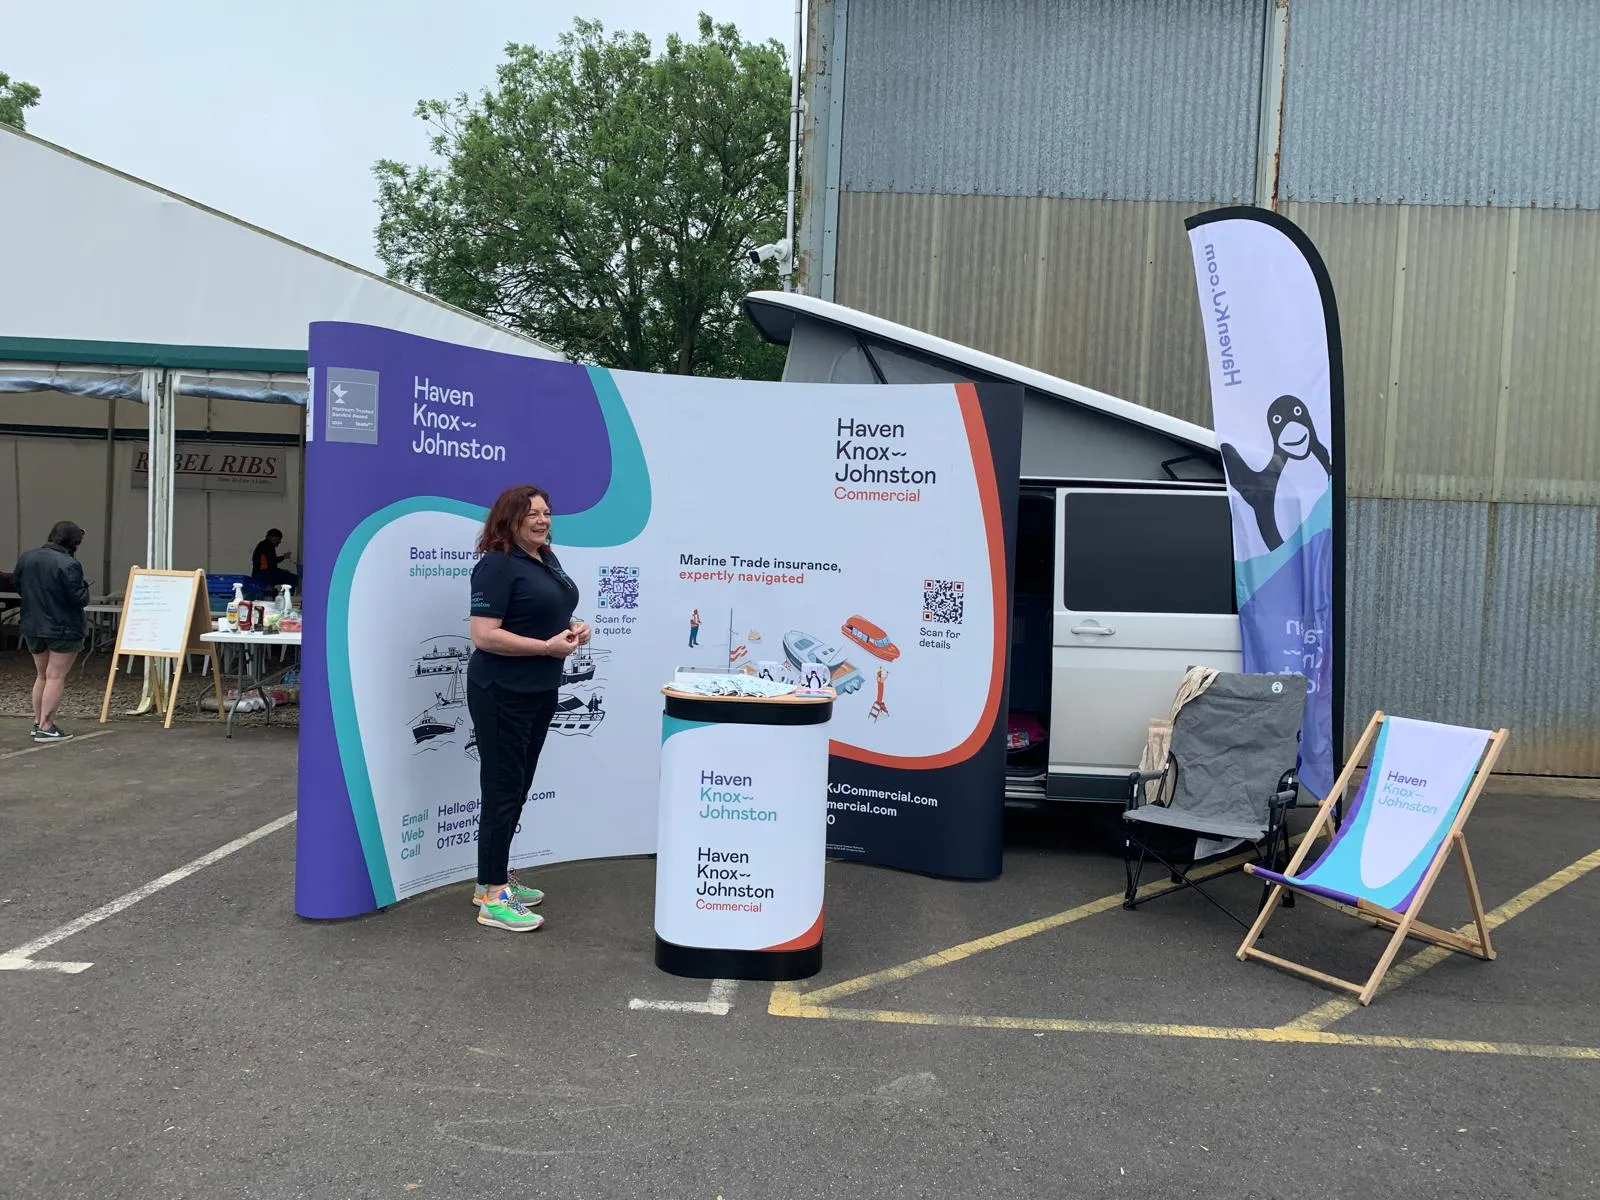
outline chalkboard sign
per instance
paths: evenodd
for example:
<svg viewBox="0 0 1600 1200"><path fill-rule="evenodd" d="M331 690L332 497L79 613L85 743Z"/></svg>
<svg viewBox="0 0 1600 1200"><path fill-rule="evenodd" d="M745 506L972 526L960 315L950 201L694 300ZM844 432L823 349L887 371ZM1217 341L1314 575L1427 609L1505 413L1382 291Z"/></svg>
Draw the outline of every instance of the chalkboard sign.
<svg viewBox="0 0 1600 1200"><path fill-rule="evenodd" d="M106 723L120 657L125 656L178 660L195 653L211 656L214 676L217 665L213 648L200 640L211 622L205 573L133 568L129 572L102 708L101 723ZM178 689L178 678L174 678L167 706L165 726L170 728ZM219 712L221 716L220 678L218 680Z"/></svg>

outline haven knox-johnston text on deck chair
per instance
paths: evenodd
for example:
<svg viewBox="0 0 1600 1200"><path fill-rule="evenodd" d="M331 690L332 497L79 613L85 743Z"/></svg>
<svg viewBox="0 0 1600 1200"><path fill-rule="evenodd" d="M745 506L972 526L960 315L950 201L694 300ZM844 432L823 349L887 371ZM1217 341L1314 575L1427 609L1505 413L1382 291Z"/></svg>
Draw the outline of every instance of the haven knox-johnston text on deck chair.
<svg viewBox="0 0 1600 1200"><path fill-rule="evenodd" d="M1143 901L1137 896L1145 860L1152 857L1166 867L1175 881L1191 887L1242 925L1247 924L1215 899L1189 875L1195 865L1217 859L1248 842L1265 861L1281 867L1287 860L1286 812L1295 804L1298 740L1308 685L1303 676L1216 673L1204 690L1184 700L1173 718L1169 756L1162 771L1140 771L1130 775L1130 799L1124 815L1126 889L1123 907L1131 909ZM1157 797L1171 797L1167 803L1147 802L1145 783L1160 780Z"/></svg>
<svg viewBox="0 0 1600 1200"><path fill-rule="evenodd" d="M1507 739L1507 730L1487 731L1394 717L1376 712L1288 867L1281 873L1248 865L1246 869L1272 883L1267 900L1236 955L1241 959L1257 959L1358 995L1361 1005L1368 1005L1407 936L1489 960L1494 953L1463 829ZM1351 983L1254 948L1280 900L1291 889L1393 933L1376 967L1364 984ZM1459 857L1476 926L1476 940L1418 921L1417 917L1451 852ZM1331 823L1333 808L1374 736L1377 744L1361 788L1335 834ZM1333 835L1319 858L1305 871L1300 868L1321 833Z"/></svg>

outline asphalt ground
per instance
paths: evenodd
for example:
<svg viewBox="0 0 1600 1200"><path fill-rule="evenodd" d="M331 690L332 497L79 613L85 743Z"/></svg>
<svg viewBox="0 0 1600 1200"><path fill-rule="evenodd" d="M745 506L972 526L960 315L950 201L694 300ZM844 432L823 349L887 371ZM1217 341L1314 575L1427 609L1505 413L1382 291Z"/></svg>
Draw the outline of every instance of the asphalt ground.
<svg viewBox="0 0 1600 1200"><path fill-rule="evenodd" d="M1120 909L1121 857L1095 825L1052 812L1011 814L1005 875L989 884L957 884L847 864L830 866L824 971L792 988L746 983L713 994L708 984L666 976L652 966L652 862L638 859L543 868L547 928L521 937L478 928L464 883L350 922L311 923L294 916L292 823L33 953L26 962L93 963L80 971L0 969L0 1197L40 1197L840 1197L1594 1197L1600 1178L1600 805L1550 785L1500 781L1467 830L1486 905L1497 912L1492 964L1407 944L1389 987L1365 1010L1312 983L1234 957L1239 929L1194 894L1166 895L1132 913ZM0 721L0 965L69 922L293 812L294 733L252 726L229 742L212 726L115 723L99 736L33 751L21 722ZM1305 901L1274 919L1266 945L1335 973L1365 974L1384 935ZM1454 928L1468 913L1453 867L1428 907L1434 922ZM1220 899L1248 915L1259 891L1237 873L1211 885ZM711 1011L631 1007L629 1001L675 1002Z"/></svg>

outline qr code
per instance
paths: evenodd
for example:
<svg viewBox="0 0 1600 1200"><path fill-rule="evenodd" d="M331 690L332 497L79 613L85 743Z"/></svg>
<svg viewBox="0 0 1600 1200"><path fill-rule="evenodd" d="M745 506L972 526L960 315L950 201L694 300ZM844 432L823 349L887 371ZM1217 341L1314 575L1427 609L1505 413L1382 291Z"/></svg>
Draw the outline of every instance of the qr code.
<svg viewBox="0 0 1600 1200"><path fill-rule="evenodd" d="M599 573L597 607L601 609L634 609L638 608L639 584L639 571L637 567L601 567Z"/></svg>
<svg viewBox="0 0 1600 1200"><path fill-rule="evenodd" d="M964 583L960 581L938 580L924 580L922 621L949 624L961 624L964 618Z"/></svg>

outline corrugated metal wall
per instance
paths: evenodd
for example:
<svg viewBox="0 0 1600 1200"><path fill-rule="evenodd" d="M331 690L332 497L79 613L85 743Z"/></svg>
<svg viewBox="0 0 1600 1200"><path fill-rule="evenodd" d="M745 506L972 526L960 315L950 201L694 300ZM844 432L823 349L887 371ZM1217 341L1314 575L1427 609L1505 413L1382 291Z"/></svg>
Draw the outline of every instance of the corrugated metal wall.
<svg viewBox="0 0 1600 1200"><path fill-rule="evenodd" d="M1594 85L1600 56L1600 11L1588 0L1290 0L1290 63L1282 182L1287 194L1306 201L1369 204L1470 205L1575 209L1600 209L1600 90Z"/></svg>
<svg viewBox="0 0 1600 1200"><path fill-rule="evenodd" d="M1257 79L1264 11L1251 0L1093 0L1065 3L1034 0L853 0L849 3L846 131L841 152L844 187L854 191L1135 199L1250 199L1254 167Z"/></svg>
<svg viewBox="0 0 1600 1200"><path fill-rule="evenodd" d="M1351 724L1378 705L1442 720L1510 725L1507 770L1600 776L1600 87L1600 4L1593 0L1413 0L1291 0L1279 207L1310 234L1328 262L1338 296L1345 350L1350 511ZM1268 0L830 0L816 6L847 4L834 300L1210 425L1203 347L1183 217L1253 194Z"/></svg>

